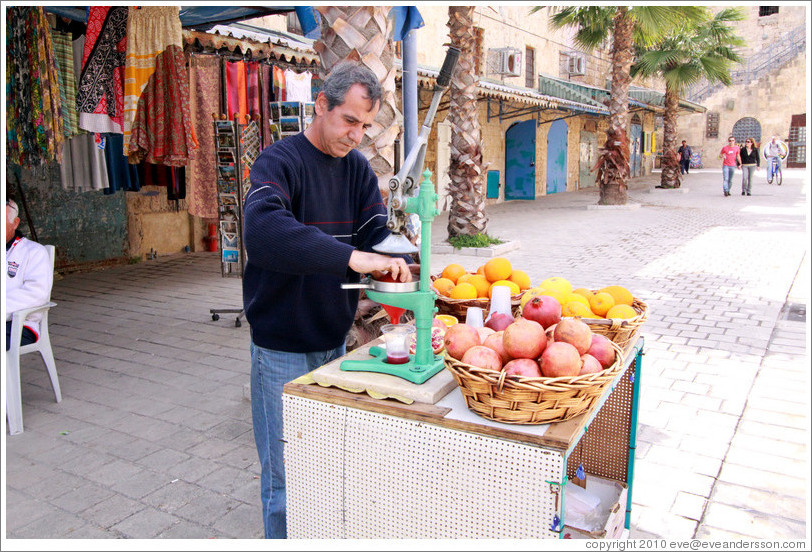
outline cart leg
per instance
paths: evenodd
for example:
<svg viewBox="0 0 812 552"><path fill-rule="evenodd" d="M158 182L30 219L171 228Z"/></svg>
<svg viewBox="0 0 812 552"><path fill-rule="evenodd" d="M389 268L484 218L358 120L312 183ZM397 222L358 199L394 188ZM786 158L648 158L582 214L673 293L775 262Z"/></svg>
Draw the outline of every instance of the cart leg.
<svg viewBox="0 0 812 552"><path fill-rule="evenodd" d="M630 529L630 523L632 503L634 468L636 445L636 439L639 408L639 400L642 369L642 361L644 342L641 336L634 364L634 370L629 372L629 377L633 377L632 405L630 421L629 444L629 450L627 468L627 479L628 491L626 509L625 521L624 525L626 529Z"/></svg>

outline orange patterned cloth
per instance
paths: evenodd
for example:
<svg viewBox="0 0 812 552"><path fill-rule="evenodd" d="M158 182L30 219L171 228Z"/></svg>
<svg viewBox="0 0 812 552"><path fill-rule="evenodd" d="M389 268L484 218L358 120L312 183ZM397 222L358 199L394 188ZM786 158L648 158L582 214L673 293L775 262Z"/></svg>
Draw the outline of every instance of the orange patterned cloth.
<svg viewBox="0 0 812 552"><path fill-rule="evenodd" d="M124 125L125 149L130 163L146 162L171 166L185 166L194 156L194 151L199 146L190 115L189 94L189 79L183 52L179 6L163 7L145 7L130 10L127 27L128 42L124 75L125 79Z"/></svg>

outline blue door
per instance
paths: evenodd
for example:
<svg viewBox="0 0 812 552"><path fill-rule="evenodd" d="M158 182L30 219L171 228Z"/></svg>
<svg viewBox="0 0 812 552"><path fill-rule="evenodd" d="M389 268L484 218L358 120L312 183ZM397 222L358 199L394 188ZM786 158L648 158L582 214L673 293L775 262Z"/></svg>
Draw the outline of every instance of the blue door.
<svg viewBox="0 0 812 552"><path fill-rule="evenodd" d="M546 190L547 194L562 192L566 191L567 180L566 176L567 172L567 154L568 124L563 120L557 120L552 123L548 133L547 142L547 183Z"/></svg>
<svg viewBox="0 0 812 552"><path fill-rule="evenodd" d="M630 175L633 177L641 176L642 160L642 129L641 125L635 124L631 124L630 129L630 141L629 145L630 149Z"/></svg>
<svg viewBox="0 0 812 552"><path fill-rule="evenodd" d="M535 119L514 124L507 130L505 140L505 200L535 200L535 149L536 124Z"/></svg>

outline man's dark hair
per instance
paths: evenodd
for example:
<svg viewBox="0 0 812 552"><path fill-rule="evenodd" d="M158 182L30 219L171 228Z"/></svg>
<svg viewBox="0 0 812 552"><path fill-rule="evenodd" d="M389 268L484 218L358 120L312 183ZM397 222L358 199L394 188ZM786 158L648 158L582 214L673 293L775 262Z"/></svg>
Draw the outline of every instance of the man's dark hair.
<svg viewBox="0 0 812 552"><path fill-rule="evenodd" d="M335 65L325 79L321 90L328 102L328 111L344 103L347 91L355 84L359 84L365 87L367 92L367 98L371 100L373 106L382 100L382 88L375 74L368 68L357 62L347 60Z"/></svg>

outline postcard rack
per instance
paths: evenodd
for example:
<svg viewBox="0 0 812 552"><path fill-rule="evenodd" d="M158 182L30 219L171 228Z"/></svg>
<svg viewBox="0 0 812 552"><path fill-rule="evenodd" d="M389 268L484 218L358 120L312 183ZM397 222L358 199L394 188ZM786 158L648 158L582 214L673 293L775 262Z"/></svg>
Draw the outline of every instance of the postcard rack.
<svg viewBox="0 0 812 552"><path fill-rule="evenodd" d="M314 102L283 101L281 102L270 102L269 124L271 137L274 142L286 136L297 134L308 127L312 121L314 113Z"/></svg>
<svg viewBox="0 0 812 552"><path fill-rule="evenodd" d="M216 151L219 245L222 277L243 277L245 262L245 251L243 241L243 199L250 183L245 172L243 153L245 127L256 124L252 122L242 125L235 113L235 119L231 120L213 115L213 123ZM212 320L217 321L222 313L237 314L235 326L239 327L244 313L243 308L218 308L210 310Z"/></svg>

